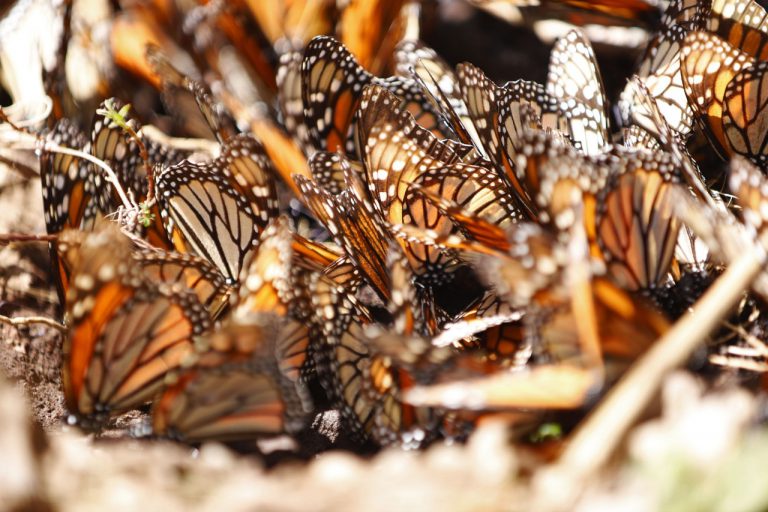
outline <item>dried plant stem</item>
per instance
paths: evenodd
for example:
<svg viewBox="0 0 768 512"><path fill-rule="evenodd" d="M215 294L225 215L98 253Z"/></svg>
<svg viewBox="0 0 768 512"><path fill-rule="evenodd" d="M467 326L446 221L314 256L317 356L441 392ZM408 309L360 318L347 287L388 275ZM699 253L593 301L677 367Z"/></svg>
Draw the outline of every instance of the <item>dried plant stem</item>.
<svg viewBox="0 0 768 512"><path fill-rule="evenodd" d="M147 191L146 204L153 204L155 199L154 188L154 170L149 161L149 154L143 141L136 132L136 131L126 124L121 128L134 140L138 147L140 152L140 156L143 162L148 186Z"/></svg>
<svg viewBox="0 0 768 512"><path fill-rule="evenodd" d="M49 234L43 235L19 233L10 233L6 234L0 234L0 245L4 245L16 242L34 242L38 241L43 242L49 242L57 240L59 234Z"/></svg>
<svg viewBox="0 0 768 512"><path fill-rule="evenodd" d="M107 180L111 183L117 192L125 208L130 209L136 207L128 197L119 182L118 178L112 169L103 161L85 152L69 148L47 141L44 146L44 150L57 153L66 154L87 160L97 166L104 171L107 176Z"/></svg>
<svg viewBox="0 0 768 512"><path fill-rule="evenodd" d="M18 132L23 133L32 134L27 128L19 126L12 121L10 119L1 106L0 108L0 123L4 123L9 125L12 129Z"/></svg>
<svg viewBox="0 0 768 512"><path fill-rule="evenodd" d="M6 316L0 315L0 323L15 326L26 326L34 324L42 324L53 328L61 332L66 332L67 328L62 324L50 318L40 316L18 317L11 318Z"/></svg>
<svg viewBox="0 0 768 512"><path fill-rule="evenodd" d="M738 302L744 292L762 269L763 263L759 256L759 250L747 251L729 265L728 269L719 277L689 312L685 315L642 357L636 362L575 433L562 455L555 470L562 470L568 479L578 479L570 484L575 493L581 488L578 482L584 482L607 462L627 432L657 393L664 377L673 369L683 364L709 333L720 325L721 321Z"/></svg>
<svg viewBox="0 0 768 512"><path fill-rule="evenodd" d="M220 148L218 143L212 140L197 138L188 138L172 137L162 132L153 125L144 125L141 129L142 136L145 136L162 144L176 149L190 151L198 153L206 153L212 157L218 154Z"/></svg>

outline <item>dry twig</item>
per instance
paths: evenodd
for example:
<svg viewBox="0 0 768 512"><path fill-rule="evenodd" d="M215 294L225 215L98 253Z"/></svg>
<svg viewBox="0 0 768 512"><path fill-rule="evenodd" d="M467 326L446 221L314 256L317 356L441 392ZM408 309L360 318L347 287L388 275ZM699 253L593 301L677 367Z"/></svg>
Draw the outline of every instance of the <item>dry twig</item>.
<svg viewBox="0 0 768 512"><path fill-rule="evenodd" d="M0 315L0 323L15 326L26 326L34 324L42 324L53 328L61 332L66 332L67 328L62 324L50 318L40 316L18 317L9 317Z"/></svg>

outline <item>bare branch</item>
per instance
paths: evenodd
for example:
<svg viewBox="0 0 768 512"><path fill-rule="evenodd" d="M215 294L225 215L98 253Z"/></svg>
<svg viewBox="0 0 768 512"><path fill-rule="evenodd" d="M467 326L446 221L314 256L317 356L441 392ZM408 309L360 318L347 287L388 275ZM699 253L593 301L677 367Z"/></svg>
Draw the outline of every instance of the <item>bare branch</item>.
<svg viewBox="0 0 768 512"><path fill-rule="evenodd" d="M40 316L18 317L9 317L0 315L0 323L11 325L16 327L21 326L26 326L36 324L42 324L53 328L61 332L66 332L67 330L66 326L50 318Z"/></svg>
<svg viewBox="0 0 768 512"><path fill-rule="evenodd" d="M5 245L16 242L50 242L58 239L58 234L47 234L43 235L19 233L9 233L7 234L0 234L0 245Z"/></svg>
<svg viewBox="0 0 768 512"><path fill-rule="evenodd" d="M57 153L66 154L87 160L97 166L104 171L107 176L107 180L113 185L125 208L130 209L136 208L136 206L128 197L120 184L116 175L112 169L103 161L85 152L61 146L51 141L46 141L44 145L44 150Z"/></svg>

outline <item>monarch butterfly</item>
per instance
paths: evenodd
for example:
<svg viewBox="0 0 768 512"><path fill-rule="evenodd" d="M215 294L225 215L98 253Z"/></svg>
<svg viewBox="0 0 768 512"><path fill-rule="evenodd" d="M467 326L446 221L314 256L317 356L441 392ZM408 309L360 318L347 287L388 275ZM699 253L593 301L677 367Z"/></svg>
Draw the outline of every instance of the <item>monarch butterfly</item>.
<svg viewBox="0 0 768 512"><path fill-rule="evenodd" d="M353 135L352 125L354 114L365 86L374 83L386 88L398 97L403 106L414 114L417 122L445 137L448 135L440 131L438 115L431 103L425 98L418 83L401 77L378 78L366 71L355 59L348 49L334 39L326 37L315 37L305 50L301 71L305 121L308 125L311 141L316 148L331 152L344 151L348 154L354 154L354 140L349 138Z"/></svg>
<svg viewBox="0 0 768 512"><path fill-rule="evenodd" d="M221 156L209 163L197 164L186 161L163 169L155 177L158 199L164 223L169 237L178 251L183 253L192 252L211 261L232 284L236 282L246 255L256 244L259 231L276 215L277 205L275 186L270 172L271 166L260 144L254 139L245 135L239 135L228 140Z"/></svg>
<svg viewBox="0 0 768 512"><path fill-rule="evenodd" d="M631 290L654 287L664 279L670 266L680 224L673 208L674 201L671 190L677 186L680 165L675 157L666 153L622 148L618 145L611 154L592 158L565 154L550 157L541 162L539 171L542 176L538 195L541 205L546 207L546 212L539 217L543 220L551 219L562 231L564 219L570 218L569 209L574 193L581 198L584 226L592 255L606 261L609 273L624 287Z"/></svg>
<svg viewBox="0 0 768 512"><path fill-rule="evenodd" d="M170 286L182 286L197 295L199 301L208 311L213 319L218 318L226 308L232 288L225 283L225 279L215 267L206 260L191 255L172 252L154 248L149 248L134 241L134 245L130 247L131 264L140 270L144 278ZM68 229L59 234L57 252L60 261L65 262L78 261L80 249L89 232Z"/></svg>
<svg viewBox="0 0 768 512"><path fill-rule="evenodd" d="M224 441L247 440L262 436L296 432L304 426L311 404L306 390L280 372L273 350L272 339L281 329L278 319L266 316L255 318L246 323L229 324L206 339L208 349L199 354L192 365L175 377L175 382L169 386L155 402L152 412L153 431L157 435L166 436L192 443L215 440Z"/></svg>
<svg viewBox="0 0 768 512"><path fill-rule="evenodd" d="M84 239L78 248L68 252L72 273L72 284L67 293L67 312L72 323L64 345L62 378L67 406L85 427L96 427L113 414L139 406L152 399L162 387L165 376L182 362L193 350L192 338L207 331L211 325L210 314L200 302L197 294L180 282L156 282L149 277L131 256L131 243L112 225L106 225Z"/></svg>
<svg viewBox="0 0 768 512"><path fill-rule="evenodd" d="M498 130L500 124L498 107L502 91L497 85L487 78L481 70L470 63L460 63L456 69L461 96L467 108L468 115L481 143L481 149L486 157L501 170L505 171Z"/></svg>
<svg viewBox="0 0 768 512"><path fill-rule="evenodd" d="M686 93L697 116L699 123L722 158L733 152L723 130L724 102L727 86L739 72L753 64L754 60L750 55L729 44L716 36L707 33L695 32L686 36L683 46L681 72Z"/></svg>
<svg viewBox="0 0 768 512"><path fill-rule="evenodd" d="M386 1L377 0L373 1L353 0L347 4L341 15L339 31L340 40L352 53L364 68L376 73L383 71L397 41L401 39L404 28L400 19L401 9L406 2L402 0Z"/></svg>
<svg viewBox="0 0 768 512"><path fill-rule="evenodd" d="M707 186L696 162L692 157L685 146L683 139L673 131L660 111L650 92L644 85L641 80L635 77L630 82L629 87L634 89L633 94L636 102L651 123L643 126L643 130L649 132L656 140L660 148L673 156L685 180L697 197L710 208L716 208L711 191Z"/></svg>
<svg viewBox="0 0 768 512"><path fill-rule="evenodd" d="M680 69L680 52L683 41L688 33L703 28L709 13L709 1L685 0L676 0L670 3L662 18L661 28L648 44L637 70L637 75L641 77L653 96L657 101L658 107L672 129L684 136L691 132L693 122L693 113L687 99L683 85ZM629 86L623 90L619 104L625 124L629 124L631 117L642 125L652 122L640 103L635 100L633 87Z"/></svg>
<svg viewBox="0 0 768 512"><path fill-rule="evenodd" d="M335 7L333 2L329 0L313 1L302 0L296 1L280 0L275 2L264 3L260 2L247 2L248 7L256 20L262 32L275 48L281 48L287 45L290 48L302 48L313 36L329 33L333 26L333 20L335 16Z"/></svg>
<svg viewBox="0 0 768 512"><path fill-rule="evenodd" d="M89 164L77 157L49 151L42 151L40 158L42 189L46 227L49 233L57 233L66 227L81 228L92 226L96 216L95 189L96 184ZM56 144L66 147L90 152L90 143L85 135L67 117L58 121L46 138Z"/></svg>
<svg viewBox="0 0 768 512"><path fill-rule="evenodd" d="M570 136L580 147L581 151L589 155L602 153L610 141L610 129L608 119L605 92L594 52L587 38L580 30L574 29L556 42L551 53L546 88L546 92L556 98L566 101L570 111L569 122Z"/></svg>
<svg viewBox="0 0 768 512"><path fill-rule="evenodd" d="M528 105L540 123L539 129L557 130L562 133L568 133L568 119L569 115L565 110L565 103L550 95L541 84L523 80L516 80L505 84L500 100L500 125L499 130L502 141L502 147L508 160L513 162L516 155L520 150L520 138L525 129L531 129L530 120L524 117L523 105Z"/></svg>
<svg viewBox="0 0 768 512"><path fill-rule="evenodd" d="M370 439L381 445L394 444L418 445L434 436L434 426L439 417L431 411L422 410L418 411L402 403L399 396L400 388L410 386L413 379L425 379L434 364L439 364L447 351L443 349L434 350L421 334L429 335L436 332L439 312L428 295L418 293L413 282L413 276L407 261L398 245L392 244L387 255L389 298L386 305L392 317L391 331L373 325L369 310L354 299L351 289L344 284L327 284L312 294L316 312L325 311L320 324L326 340L318 354L317 365L326 392L339 409L353 436L361 441ZM321 277L319 281L328 283L327 278Z"/></svg>
<svg viewBox="0 0 768 512"><path fill-rule="evenodd" d="M304 117L308 127L311 142L318 149L333 152L340 150L352 153L353 149L348 141L350 127L358 100L364 86L372 81L372 76L361 67L347 49L331 38L314 38L306 48L301 69L302 81L302 95L304 106Z"/></svg>
<svg viewBox="0 0 768 512"><path fill-rule="evenodd" d="M746 53L758 61L768 60L768 12L757 2L753 0L712 0L711 13L706 26L707 30L724 39L729 45Z"/></svg>
<svg viewBox="0 0 768 512"><path fill-rule="evenodd" d="M321 273L313 268L301 266L300 257L292 251L296 243L295 235L290 231L286 219L278 217L261 234L258 250L250 256L245 265L240 278L241 285L236 297L233 296L231 318L235 322L248 322L256 316L270 315L279 318L278 329L271 335L279 369L289 380L305 382L314 372L314 348L317 327L314 321L314 294L318 293L316 277Z"/></svg>
<svg viewBox="0 0 768 512"><path fill-rule="evenodd" d="M425 203L422 197L407 193L411 183L430 169L447 168L460 163L456 154L446 145L437 140L432 134L417 124L408 112L398 108L398 99L380 86L371 86L365 90L359 114L357 138L361 151L370 193L378 210L390 224L411 224L429 229L440 234L446 234L454 230L452 223L434 207ZM409 247L406 241L406 253L416 274L426 282L438 283L448 278L458 265L454 257L433 248L422 251L420 247ZM453 187L462 184L462 179L452 181ZM445 193L453 194L457 191L452 188ZM468 191L478 190L469 186Z"/></svg>
<svg viewBox="0 0 768 512"><path fill-rule="evenodd" d="M420 211L415 215L411 213L403 219L407 221L411 218L426 218L431 215L425 203L416 200L416 194L422 195L445 215L449 216L452 220L471 232L472 219L479 217L500 229L504 229L521 220L522 216L512 203L510 190L506 183L494 172L484 167L461 164L455 164L445 168L429 169L415 179L405 198L406 209Z"/></svg>
<svg viewBox="0 0 768 512"><path fill-rule="evenodd" d="M766 109L766 101L764 93L768 81L766 77L767 63L759 62L753 66L744 68L735 75L726 87L724 97L723 127L724 137L729 147L733 152L750 158L764 169L768 164L768 154L766 132L761 121Z"/></svg>
<svg viewBox="0 0 768 512"><path fill-rule="evenodd" d="M735 156L731 163L729 181L729 186L732 192L736 197L739 204L742 208L742 215L747 225L753 229L756 233L761 234L768 219L766 212L765 204L768 197L768 184L763 174L760 170L741 157Z"/></svg>
<svg viewBox="0 0 768 512"><path fill-rule="evenodd" d="M347 189L342 191L338 195L334 195L326 188L301 176L295 176L294 179L301 190L305 201L316 216L325 226L337 242L357 265L361 273L383 299L389 298L385 264L386 242L390 237L377 214L363 195L364 191L355 191L361 185L354 185L357 181L348 165L342 160L338 162L342 166ZM316 153L312 158L312 168L320 173L327 168L317 160L332 161L321 153ZM338 184L331 180L332 187Z"/></svg>
<svg viewBox="0 0 768 512"><path fill-rule="evenodd" d="M87 162L76 157L55 152L43 151L40 155L40 174L46 229L49 234L59 233L67 228L82 229L91 229L100 211L96 199L97 191L93 171ZM87 137L68 119L64 118L58 121L46 138L59 145L88 152L90 147ZM62 305L69 285L69 270L65 261L59 258L55 243L51 243L49 248L59 297Z"/></svg>
<svg viewBox="0 0 768 512"><path fill-rule="evenodd" d="M302 87L301 68L303 57L302 52L288 52L281 55L276 77L278 89L278 103L282 117L283 125L304 154L309 155L314 151L310 141L308 128L304 116L304 106L302 96Z"/></svg>
<svg viewBox="0 0 768 512"><path fill-rule="evenodd" d="M457 75L447 62L440 57L435 50L427 46L421 40L405 39L395 47L395 73L400 76L407 77L415 77L447 118L448 122L462 143L476 147L482 147L482 143L471 122L467 108L462 99Z"/></svg>
<svg viewBox="0 0 768 512"><path fill-rule="evenodd" d="M611 176L606 187L598 194L597 239L607 263L609 274L626 289L633 290L649 288L660 284L666 276L673 258L681 223L674 210L674 196L669 192L679 181L672 157L663 153L649 153L638 151L624 156L623 164L619 171Z"/></svg>
<svg viewBox="0 0 768 512"><path fill-rule="evenodd" d="M567 112L565 102L550 95L539 83L516 80L505 85L503 94L501 96L499 114L499 136L508 177L515 187L519 203L524 206L524 210L532 219L538 210L515 165L517 156L523 149L523 132L530 130L550 130L556 133L569 133L568 119L571 114ZM533 120L531 116L535 117L535 126L531 126Z"/></svg>
<svg viewBox="0 0 768 512"><path fill-rule="evenodd" d="M376 350L372 344L371 335L378 337L385 334L367 331L371 323L370 314L365 307L358 303L342 288L336 297L318 295L318 304L325 303L334 313L324 325L323 332L328 341L318 355L317 364L323 386L334 404L340 409L342 416L353 437L362 442L371 440L381 445L399 443L408 446L418 446L434 437L440 417L435 411L425 408L415 408L403 403L400 397L401 390L410 386L416 376L398 364L389 356Z"/></svg>
<svg viewBox="0 0 768 512"><path fill-rule="evenodd" d="M588 156L580 153L563 139L552 132L530 131L525 131L521 139L521 150L516 159L515 170L525 189L535 203L537 219L543 222L553 222L560 213L569 211L572 194L576 191L582 196L584 205L584 217L588 219L592 218L595 205L595 195L604 186L607 176L611 171L614 157L607 155Z"/></svg>
<svg viewBox="0 0 768 512"><path fill-rule="evenodd" d="M467 238L479 242L479 247L486 247L492 250L506 250L509 246L505 229L490 221L486 218L463 208L458 204L448 198L442 197L415 184L415 191L421 194L454 222ZM427 233L423 230L418 230L413 226L393 226L393 230L397 236L405 235L409 232ZM459 246L467 245L458 235L449 235L445 240L451 240ZM440 237L435 233L430 233L430 239L437 241ZM506 220L503 216L501 220Z"/></svg>
<svg viewBox="0 0 768 512"><path fill-rule="evenodd" d="M143 274L149 279L155 282L184 285L196 294L200 303L207 309L214 320L220 317L227 306L232 289L226 284L225 279L217 269L205 259L186 254L182 254L160 250L140 249L135 249L132 253L133 258L142 269Z"/></svg>
<svg viewBox="0 0 768 512"><path fill-rule="evenodd" d="M156 75L160 76L164 102L175 115L181 117L179 124L188 132L205 134L208 129L216 138L219 143L224 144L233 133L228 119L223 116L220 107L214 100L210 92L199 82L185 75L173 66L159 48L153 45L149 45L146 50L146 58ZM178 90L184 91L190 94L197 105L197 109L186 109L182 108L184 96ZM204 122L200 123L196 118L195 111L199 111ZM198 128L200 124L206 125Z"/></svg>

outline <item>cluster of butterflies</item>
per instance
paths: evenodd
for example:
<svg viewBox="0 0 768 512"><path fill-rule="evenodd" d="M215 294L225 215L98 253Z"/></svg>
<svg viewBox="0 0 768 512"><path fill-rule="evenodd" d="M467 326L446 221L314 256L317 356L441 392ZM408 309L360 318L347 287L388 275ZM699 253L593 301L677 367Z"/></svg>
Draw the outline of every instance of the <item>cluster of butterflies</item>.
<svg viewBox="0 0 768 512"><path fill-rule="evenodd" d="M60 235L51 248L69 329L64 345L63 384L68 409L80 425L97 430L118 414L150 403L153 434L190 442L243 440L301 431L323 407L340 410L344 432L360 442L416 447L437 438L464 438L485 414L525 410L529 418L548 411L585 408L668 328L671 322L651 296L715 265L681 219L678 204L718 205L685 141L701 131L723 157L733 157L730 186L741 205L745 222L759 232L767 211L764 57L768 41L768 15L754 0L672 1L618 105L623 129L615 131L592 45L578 28L558 40L552 50L546 84L517 80L498 86L473 64L449 65L419 40L408 37L393 46L393 76L381 77L368 71L381 53L369 49L360 57L332 36L302 37L282 53L276 75L278 118L285 131L237 133L231 116L217 102L237 104L178 71L156 46L147 51L146 64L164 91L188 93L220 145L218 156L206 159L149 136L116 99L103 105L120 119L96 116L90 136L62 117L47 136L49 142L81 150L109 164L126 194L145 207L144 222L122 227L105 219L121 209L121 199L108 177L90 161L49 149L40 158L47 231ZM285 195L299 201L328 234L325 240L304 237L285 214ZM209 13L227 31L226 11Z"/></svg>

